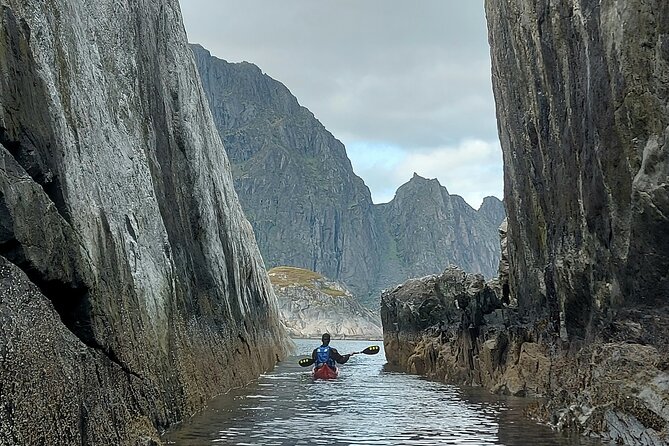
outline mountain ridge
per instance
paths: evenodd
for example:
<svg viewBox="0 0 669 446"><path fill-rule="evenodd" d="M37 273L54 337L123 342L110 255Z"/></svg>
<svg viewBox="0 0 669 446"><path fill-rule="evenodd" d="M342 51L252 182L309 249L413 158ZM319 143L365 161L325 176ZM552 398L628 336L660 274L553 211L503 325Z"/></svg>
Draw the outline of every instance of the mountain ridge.
<svg viewBox="0 0 669 446"><path fill-rule="evenodd" d="M191 45L214 119L233 166L234 184L245 212L252 224L267 267L287 265L310 269L344 283L368 305L376 306L382 289L393 286L417 273L422 275L441 272L448 265L455 264L490 277L495 274L499 260L498 225L481 216L459 196L451 195L436 179L428 180L417 175L399 188L393 200L384 204L374 204L369 190L362 179L355 174L343 144L317 120L313 113L301 105L286 86L265 74L257 67L251 69L248 62L237 64L218 59L200 45ZM439 212L435 214L429 206L421 208L417 215L409 215L399 204L407 188L422 196L431 196ZM425 229L420 213L430 214L431 224L450 226L433 237ZM420 247L414 246L409 238L411 231L425 235ZM392 222L399 219L411 227L405 230Z"/></svg>

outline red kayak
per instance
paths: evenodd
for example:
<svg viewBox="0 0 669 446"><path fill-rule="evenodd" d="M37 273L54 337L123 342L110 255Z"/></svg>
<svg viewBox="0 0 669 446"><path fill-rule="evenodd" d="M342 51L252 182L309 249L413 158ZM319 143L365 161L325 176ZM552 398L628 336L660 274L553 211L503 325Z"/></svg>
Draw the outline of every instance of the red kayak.
<svg viewBox="0 0 669 446"><path fill-rule="evenodd" d="M325 364L320 367L312 371L313 377L315 379L336 379L340 373L338 367L332 368L326 364Z"/></svg>

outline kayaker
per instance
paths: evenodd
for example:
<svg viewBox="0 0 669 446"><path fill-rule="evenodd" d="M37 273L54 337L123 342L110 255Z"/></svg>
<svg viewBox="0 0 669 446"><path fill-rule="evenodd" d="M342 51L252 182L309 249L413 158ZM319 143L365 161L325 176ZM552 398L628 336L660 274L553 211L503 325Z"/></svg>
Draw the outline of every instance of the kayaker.
<svg viewBox="0 0 669 446"><path fill-rule="evenodd" d="M312 351L312 357L316 370L326 364L333 369L336 367L335 362L341 364L345 364L354 353L342 355L334 348L329 346L330 340L330 334L325 332L322 336L322 345Z"/></svg>

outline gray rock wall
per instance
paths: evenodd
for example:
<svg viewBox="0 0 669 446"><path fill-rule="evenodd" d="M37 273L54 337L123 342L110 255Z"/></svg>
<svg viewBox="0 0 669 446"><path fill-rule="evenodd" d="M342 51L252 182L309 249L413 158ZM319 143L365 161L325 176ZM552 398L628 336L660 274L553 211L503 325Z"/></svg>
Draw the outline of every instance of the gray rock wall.
<svg viewBox="0 0 669 446"><path fill-rule="evenodd" d="M508 2L486 1L493 67L493 82L505 168L505 200L509 217L509 255L512 292L518 296L521 310L540 314L548 307L552 324L565 328L567 336L585 337L591 322L611 308L666 305L669 282L669 162L667 143L669 136L669 5L663 1L591 1L561 0L556 2L515 0Z"/></svg>
<svg viewBox="0 0 669 446"><path fill-rule="evenodd" d="M660 1L526 0L490 1L486 3L493 67L492 76L505 169L505 202L509 220L499 229L505 246L498 279L484 286L470 276L449 273L408 283L382 297L382 315L388 360L402 369L452 382L481 385L495 392L545 397L531 415L565 429L573 428L617 444L660 445L669 444L669 373L669 313L666 301L669 265L669 165L667 141L669 129L669 4ZM500 300L486 299L486 287L493 289Z"/></svg>
<svg viewBox="0 0 669 446"><path fill-rule="evenodd" d="M207 399L268 369L284 352L284 333L280 326L275 301L251 229L238 204L226 155L213 123L186 40L177 1L146 0L127 4L110 1L59 0L52 2L0 0L0 255L5 258L2 279L8 287L23 286L0 303L0 317L8 320L6 336L0 337L0 351L20 347L22 356L6 356L0 368L3 385L0 402L10 413L31 414L0 419L0 436L10 444L133 444L142 437L155 438L157 431L202 407ZM71 384L61 396L64 402L76 387L84 391L70 403L62 406L31 391L32 383L42 379L42 390L58 392L64 372ZM35 339L41 339L53 346L42 351ZM29 292L31 310L19 308L26 299ZM36 421L45 425L44 429L33 429ZM138 420L132 428L126 424L128 419ZM43 322L32 324L42 314Z"/></svg>

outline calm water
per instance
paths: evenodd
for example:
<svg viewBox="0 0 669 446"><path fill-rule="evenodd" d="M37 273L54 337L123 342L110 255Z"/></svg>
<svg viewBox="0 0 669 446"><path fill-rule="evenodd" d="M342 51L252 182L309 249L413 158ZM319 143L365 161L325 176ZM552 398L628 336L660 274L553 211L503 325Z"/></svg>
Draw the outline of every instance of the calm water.
<svg viewBox="0 0 669 446"><path fill-rule="evenodd" d="M601 444L581 437L566 438L546 427L527 421L522 414L522 407L528 401L517 398L498 398L481 391L469 390L432 382L413 376L384 370L385 359L383 350L375 356L357 355L342 367L339 379L332 381L313 381L307 368L297 366L297 359L310 355L318 341L297 340L296 356L290 357L273 371L243 389L236 390L211 402L208 409L182 424L164 437L168 444L183 446L216 445L442 445L560 445L597 445ZM348 341L333 341L332 345L342 353L362 350L370 342Z"/></svg>

